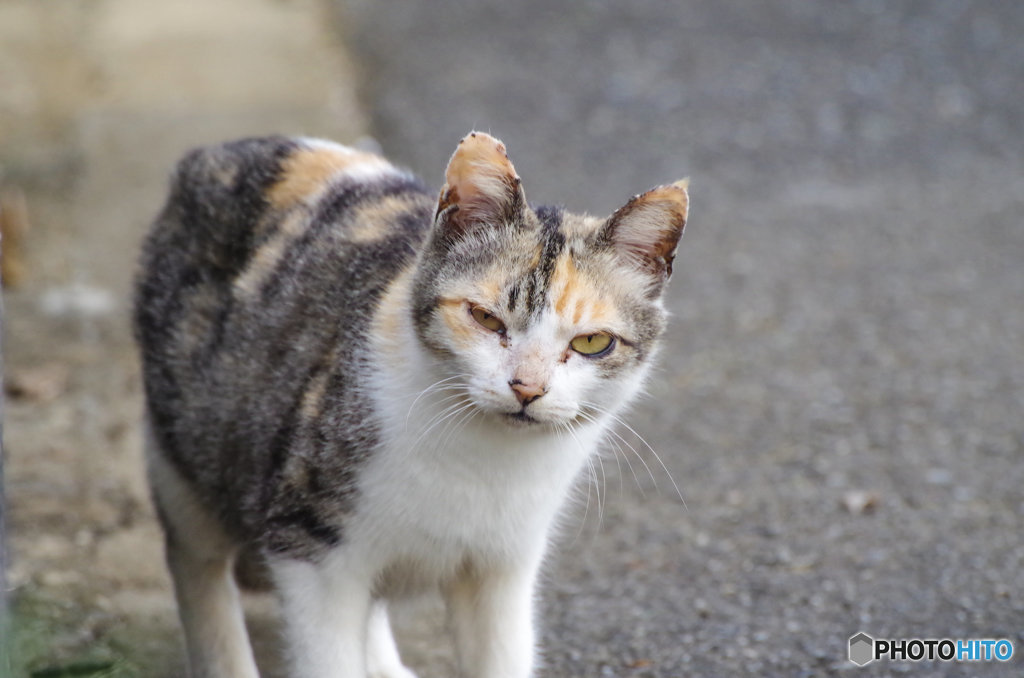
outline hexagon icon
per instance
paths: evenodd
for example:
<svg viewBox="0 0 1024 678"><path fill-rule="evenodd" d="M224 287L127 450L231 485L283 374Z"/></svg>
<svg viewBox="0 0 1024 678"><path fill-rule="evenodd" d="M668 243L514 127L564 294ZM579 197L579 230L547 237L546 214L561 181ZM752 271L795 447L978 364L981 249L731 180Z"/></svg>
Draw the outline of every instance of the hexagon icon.
<svg viewBox="0 0 1024 678"><path fill-rule="evenodd" d="M859 666L863 666L874 660L873 654L874 640L865 633L861 632L849 638L849 660Z"/></svg>

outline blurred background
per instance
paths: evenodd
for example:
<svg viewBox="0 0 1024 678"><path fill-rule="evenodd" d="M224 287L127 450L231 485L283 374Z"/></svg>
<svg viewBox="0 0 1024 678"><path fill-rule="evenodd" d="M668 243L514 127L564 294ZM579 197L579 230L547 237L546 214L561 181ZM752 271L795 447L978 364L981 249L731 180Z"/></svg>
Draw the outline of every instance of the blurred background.
<svg viewBox="0 0 1024 678"><path fill-rule="evenodd" d="M137 369L125 318L136 244L162 199L168 171L182 151L199 143L266 132L314 134L378 147L437 187L457 139L475 127L504 139L530 199L603 215L644 189L690 175L692 210L668 296L673 319L647 399L637 406L580 492L548 570L540 607L547 677L812 676L846 674L848 638L861 630L876 638L1009 638L1024 655L1024 87L1024 4L965 0L742 3L735 0L522 2L319 0L146 0L0 0L0 181L4 229L7 501L17 651L12 676L75 669L79 675L179 675L180 649L158 536L140 477ZM431 627L439 612L428 603L403 614L404 653L424 677L450 675L450 654ZM1021 656L1006 664L874 663L857 675L1019 676ZM255 597L250 609L267 675L276 675L272 601Z"/></svg>

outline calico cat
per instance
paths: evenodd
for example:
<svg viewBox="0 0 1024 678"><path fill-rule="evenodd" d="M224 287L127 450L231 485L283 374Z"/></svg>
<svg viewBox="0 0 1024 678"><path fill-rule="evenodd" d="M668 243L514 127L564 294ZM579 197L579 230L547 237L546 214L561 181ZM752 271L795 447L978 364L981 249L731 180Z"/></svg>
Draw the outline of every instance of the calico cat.
<svg viewBox="0 0 1024 678"><path fill-rule="evenodd" d="M145 242L136 288L134 321L145 381L149 478L166 545L193 677L256 677L232 571L241 547L262 552L280 598L292 674L297 677L412 678L397 654L384 601L427 588L439 588L448 604L461 674L467 678L526 678L534 668L533 588L557 513L614 417L639 391L666 321L661 298L688 213L685 180L636 196L607 219L572 215L556 207L531 207L502 142L477 131L461 140L450 161L440 198L433 198L418 180L381 158L322 140L276 137L244 140L191 152L179 163L167 203Z"/></svg>

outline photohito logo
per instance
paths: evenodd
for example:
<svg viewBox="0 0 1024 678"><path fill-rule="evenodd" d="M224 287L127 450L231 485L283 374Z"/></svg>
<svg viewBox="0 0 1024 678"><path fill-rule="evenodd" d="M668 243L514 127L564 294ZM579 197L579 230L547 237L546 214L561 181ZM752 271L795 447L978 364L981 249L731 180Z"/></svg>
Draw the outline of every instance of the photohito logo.
<svg viewBox="0 0 1024 678"><path fill-rule="evenodd" d="M859 666L864 666L873 661L885 659L892 661L993 661L1006 662L1012 658L1014 649L1012 642L1006 639L875 639L861 631L849 639L849 660Z"/></svg>

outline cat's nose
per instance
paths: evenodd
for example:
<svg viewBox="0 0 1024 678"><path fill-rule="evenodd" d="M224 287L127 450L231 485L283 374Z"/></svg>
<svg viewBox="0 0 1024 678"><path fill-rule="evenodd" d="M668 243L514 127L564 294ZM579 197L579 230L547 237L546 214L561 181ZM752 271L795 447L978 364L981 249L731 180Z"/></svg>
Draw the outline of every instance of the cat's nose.
<svg viewBox="0 0 1024 678"><path fill-rule="evenodd" d="M543 396L547 391L547 387L536 383L530 383L524 382L518 379L512 379L509 384L520 404L525 407L527 405Z"/></svg>

